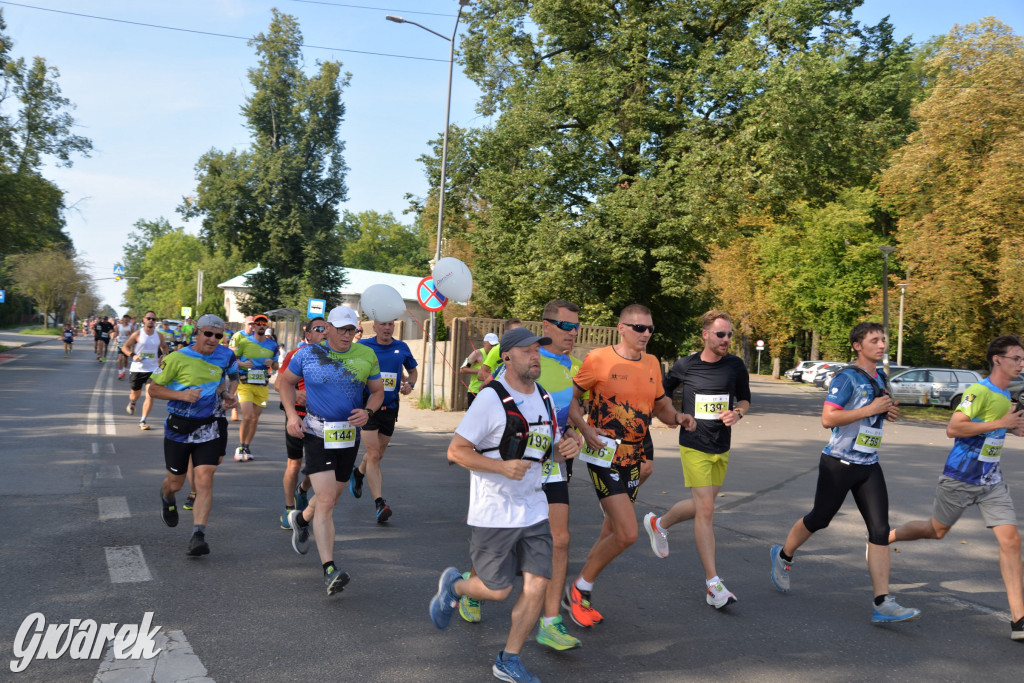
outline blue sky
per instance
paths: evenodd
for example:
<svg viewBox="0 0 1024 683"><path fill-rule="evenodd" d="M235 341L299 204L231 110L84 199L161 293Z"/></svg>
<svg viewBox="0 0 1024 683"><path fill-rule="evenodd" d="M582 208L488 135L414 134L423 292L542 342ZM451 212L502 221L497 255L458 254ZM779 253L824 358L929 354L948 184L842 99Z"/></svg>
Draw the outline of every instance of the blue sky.
<svg viewBox="0 0 1024 683"><path fill-rule="evenodd" d="M343 95L347 110L341 133L347 147L349 199L341 209L390 211L406 223L404 194L425 195L428 188L417 158L429 150L426 142L443 131L448 42L416 27L385 21L386 14L397 14L450 36L454 23L458 0L157 0L20 0L16 5L0 0L15 57L41 56L59 69L62 92L75 104L79 133L92 139L95 149L90 159L77 158L72 169L53 169L47 174L69 194L68 231L80 253L92 264L94 277L109 277L135 220L164 217L177 225L185 225L173 209L195 188L194 167L200 155L212 148L227 150L249 144L239 109L250 87L245 73L257 60L245 40L141 26L151 24L248 38L267 29L273 7L297 17L307 44L333 49L306 49L306 64L325 59L341 60L353 79ZM1023 0L866 0L855 17L870 24L889 14L899 37L913 35L916 42L992 14L1019 32L1024 31ZM474 112L477 88L455 69L451 123L462 126L486 125L488 121ZM99 281L102 298L120 310L124 283ZM129 24L34 9L43 8L133 22ZM419 59L369 55L345 50L402 55Z"/></svg>

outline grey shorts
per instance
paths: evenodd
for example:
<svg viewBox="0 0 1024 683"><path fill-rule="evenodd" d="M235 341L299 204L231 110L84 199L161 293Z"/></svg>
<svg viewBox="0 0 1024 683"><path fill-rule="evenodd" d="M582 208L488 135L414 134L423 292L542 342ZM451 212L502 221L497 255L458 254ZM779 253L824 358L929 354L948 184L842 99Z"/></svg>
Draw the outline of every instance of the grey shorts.
<svg viewBox="0 0 1024 683"><path fill-rule="evenodd" d="M524 572L547 578L552 576L552 540L549 521L545 520L530 527L506 529L478 527L471 527L470 552L473 567L487 588L494 590L501 590L512 585L517 575Z"/></svg>
<svg viewBox="0 0 1024 683"><path fill-rule="evenodd" d="M967 508L976 505L980 509L987 528L1003 525L1017 525L1013 503L1008 486L1004 481L994 485L981 485L965 483L946 476L941 476L936 491L933 513L933 517L941 524L951 527L955 524Z"/></svg>

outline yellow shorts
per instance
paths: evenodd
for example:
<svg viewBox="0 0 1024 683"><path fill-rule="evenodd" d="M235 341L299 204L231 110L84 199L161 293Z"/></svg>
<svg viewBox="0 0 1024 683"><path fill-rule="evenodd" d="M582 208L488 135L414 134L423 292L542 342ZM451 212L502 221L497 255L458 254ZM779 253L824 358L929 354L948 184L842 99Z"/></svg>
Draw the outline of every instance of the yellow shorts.
<svg viewBox="0 0 1024 683"><path fill-rule="evenodd" d="M718 454L711 454L685 447L680 446L681 459L685 485L689 488L709 486L722 486L727 470L729 458L729 451Z"/></svg>
<svg viewBox="0 0 1024 683"><path fill-rule="evenodd" d="M269 394L269 387L266 385L252 385L240 383L237 388L239 402L250 402L265 409Z"/></svg>

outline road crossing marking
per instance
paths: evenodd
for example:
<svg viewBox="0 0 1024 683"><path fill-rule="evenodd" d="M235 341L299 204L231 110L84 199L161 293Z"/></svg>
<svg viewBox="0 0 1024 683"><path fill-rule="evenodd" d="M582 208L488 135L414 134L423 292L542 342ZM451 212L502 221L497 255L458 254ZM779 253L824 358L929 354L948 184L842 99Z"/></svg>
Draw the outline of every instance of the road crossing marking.
<svg viewBox="0 0 1024 683"><path fill-rule="evenodd" d="M96 479L123 479L122 475L118 465L100 465L96 473Z"/></svg>
<svg viewBox="0 0 1024 683"><path fill-rule="evenodd" d="M126 497L102 497L98 499L98 507L99 521L103 522L114 519L121 519L130 518L130 513L127 502Z"/></svg>
<svg viewBox="0 0 1024 683"><path fill-rule="evenodd" d="M154 636L153 641L160 652L151 660L114 659L114 646L109 647L94 679L94 683L111 683L123 681L148 681L156 683L187 681L191 683L213 683L213 679L208 676L208 672L192 649L183 632L179 630L172 630L164 634L162 630Z"/></svg>
<svg viewBox="0 0 1024 683"><path fill-rule="evenodd" d="M141 546L109 547L104 547L109 574L112 583L137 583L153 580L143 555Z"/></svg>

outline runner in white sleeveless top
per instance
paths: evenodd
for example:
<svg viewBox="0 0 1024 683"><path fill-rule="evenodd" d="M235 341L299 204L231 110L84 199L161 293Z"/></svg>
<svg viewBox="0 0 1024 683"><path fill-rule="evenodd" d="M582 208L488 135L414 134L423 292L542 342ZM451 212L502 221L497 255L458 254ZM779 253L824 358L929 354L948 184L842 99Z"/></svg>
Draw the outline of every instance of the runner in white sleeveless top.
<svg viewBox="0 0 1024 683"><path fill-rule="evenodd" d="M136 403L151 375L159 369L160 357L169 353L165 341L156 329L156 317L154 311L146 311L143 321L143 326L131 334L121 348L121 353L131 358L130 373L130 401L125 411L130 415L135 415ZM140 422L140 430L149 430L150 428L146 421L152 406L152 399L147 390Z"/></svg>

